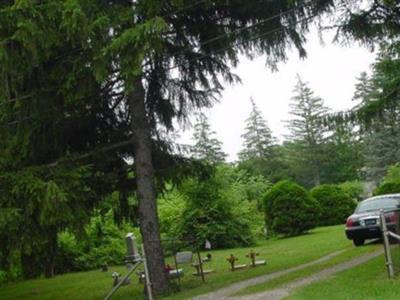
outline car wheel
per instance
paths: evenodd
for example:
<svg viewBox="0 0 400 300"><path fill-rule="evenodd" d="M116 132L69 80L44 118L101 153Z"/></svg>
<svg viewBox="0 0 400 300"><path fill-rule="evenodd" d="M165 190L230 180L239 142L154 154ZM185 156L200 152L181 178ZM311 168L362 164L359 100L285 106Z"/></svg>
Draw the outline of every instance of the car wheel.
<svg viewBox="0 0 400 300"><path fill-rule="evenodd" d="M353 243L355 246L359 246L363 245L365 241L364 239L359 239L359 238L357 239L353 239Z"/></svg>

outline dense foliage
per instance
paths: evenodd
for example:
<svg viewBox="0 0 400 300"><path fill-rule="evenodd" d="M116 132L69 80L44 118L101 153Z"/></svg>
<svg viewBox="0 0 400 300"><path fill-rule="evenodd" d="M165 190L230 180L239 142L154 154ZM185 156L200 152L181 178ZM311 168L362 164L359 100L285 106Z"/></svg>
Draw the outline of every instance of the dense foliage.
<svg viewBox="0 0 400 300"><path fill-rule="evenodd" d="M366 196L365 193L363 185L363 183L359 181L347 181L338 185L342 190L343 191L349 195L354 201L360 201Z"/></svg>
<svg viewBox="0 0 400 300"><path fill-rule="evenodd" d="M379 195L395 193L400 193L400 165L398 164L397 164L390 167L383 181L374 191L374 195Z"/></svg>
<svg viewBox="0 0 400 300"><path fill-rule="evenodd" d="M313 228L318 224L318 217L320 213L319 203L311 197L305 189L296 183L289 181L281 181L276 184L265 194L264 199L266 222L268 230L278 234L291 235L297 235Z"/></svg>
<svg viewBox="0 0 400 300"><path fill-rule="evenodd" d="M253 177L228 165L220 165L209 178L190 178L184 181L179 188L175 188L165 194L160 201L159 211L161 222L161 230L166 239L177 239L189 244L193 241L196 247L202 248L206 239L211 242L212 248L221 248L252 245L263 233L263 213L259 210L261 198L269 186L265 179L258 177Z"/></svg>
<svg viewBox="0 0 400 300"><path fill-rule="evenodd" d="M314 188L310 191L310 195L318 202L321 210L320 211L319 225L323 226L340 224L344 223L346 219L354 210L356 203L353 199L338 186L332 185L321 185Z"/></svg>
<svg viewBox="0 0 400 300"><path fill-rule="evenodd" d="M396 193L400 193L400 180L396 180L398 181L390 181L382 183L381 185L374 190L373 194L376 196L376 195L380 195Z"/></svg>

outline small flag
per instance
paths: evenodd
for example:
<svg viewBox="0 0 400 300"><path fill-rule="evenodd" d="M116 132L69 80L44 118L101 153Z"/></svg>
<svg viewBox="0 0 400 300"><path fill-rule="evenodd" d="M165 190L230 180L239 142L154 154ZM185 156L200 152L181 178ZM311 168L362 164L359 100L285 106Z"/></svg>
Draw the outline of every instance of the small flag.
<svg viewBox="0 0 400 300"><path fill-rule="evenodd" d="M212 247L210 242L207 238L205 241L205 247L204 245L205 249L211 249L211 247Z"/></svg>

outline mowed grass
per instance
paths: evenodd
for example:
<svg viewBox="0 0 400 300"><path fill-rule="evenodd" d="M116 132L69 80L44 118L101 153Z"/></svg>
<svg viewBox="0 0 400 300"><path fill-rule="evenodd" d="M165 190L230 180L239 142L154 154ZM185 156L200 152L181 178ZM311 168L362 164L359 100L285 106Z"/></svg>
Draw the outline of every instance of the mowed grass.
<svg viewBox="0 0 400 300"><path fill-rule="evenodd" d="M213 258L211 264L204 267L211 268L216 272L206 276L207 283L203 284L199 278L191 275L194 270L190 265L183 266L185 275L182 279L182 291L165 297L163 299L187 299L195 295L209 292L238 281L288 268L317 259L332 252L353 247L350 241L345 238L343 225L318 228L302 236L264 241L255 247L211 251ZM111 272L116 271L122 274L126 273L126 267L112 267L105 273L98 271L84 272L67 274L50 279L42 279L30 280L5 285L0 288L0 300L12 300L16 299L23 300L53 300L58 299L79 300L102 299L111 288L112 284ZM237 263L249 263L249 260L245 257L251 248L260 253L259 259L267 259L267 265L254 268L248 268L233 272L229 271L229 265L226 259L231 253L240 259ZM135 274L132 278L132 284L121 288L113 297L114 300L143 299L143 286L137 283L137 278Z"/></svg>
<svg viewBox="0 0 400 300"><path fill-rule="evenodd" d="M339 299L364 300L374 299L396 300L400 299L400 278L389 280L387 277L384 256L382 255L364 264L342 272L335 275L323 281L317 282L303 288L295 290L286 300L310 300L314 299L335 300Z"/></svg>
<svg viewBox="0 0 400 300"><path fill-rule="evenodd" d="M279 277L264 283L259 284L247 287L234 295L238 296L256 293L274 289L283 286L289 282L302 278L309 276L322 270L350 260L364 254L369 253L376 251L383 246L375 243L356 248L354 247L348 249L326 261L305 268Z"/></svg>

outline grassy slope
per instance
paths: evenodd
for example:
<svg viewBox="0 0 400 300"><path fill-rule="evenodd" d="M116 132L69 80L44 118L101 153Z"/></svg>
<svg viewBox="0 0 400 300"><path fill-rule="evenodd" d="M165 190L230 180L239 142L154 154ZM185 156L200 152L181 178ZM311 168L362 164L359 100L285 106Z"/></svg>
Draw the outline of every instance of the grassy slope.
<svg viewBox="0 0 400 300"><path fill-rule="evenodd" d="M253 249L260 253L260 259L267 259L267 266L258 267L254 269L247 269L234 272L229 271L226 259L231 252L240 259L238 263L249 263L245 256L251 248L246 248L212 251L213 259L211 266L216 272L212 275L208 275L206 284L201 284L200 280L191 275L193 268L189 266L184 267L186 274L182 281L183 292L164 298L168 299L186 299L194 295L208 292L238 281L284 269L310 261L338 250L352 248L351 244L344 236L343 225L319 228L306 235L290 238L265 241ZM115 270L121 273L127 272L124 267L110 268L108 273L96 271L68 274L50 279L43 279L31 280L4 286L0 288L0 299L39 300L51 300L58 299L81 300L100 299L109 291L112 283L111 274ZM143 287L137 283L137 279L134 275L131 285L121 288L112 299L118 300L131 299L143 299L142 295Z"/></svg>
<svg viewBox="0 0 400 300"><path fill-rule="evenodd" d="M326 300L347 299L355 300L376 299L400 299L400 278L392 280L388 280L383 255L363 265L358 266L354 268L340 273L326 280L312 284L308 286L295 291L293 294L286 299L294 300L303 299L322 299Z"/></svg>
<svg viewBox="0 0 400 300"><path fill-rule="evenodd" d="M354 258L363 254L373 252L382 247L382 244L374 244L370 245L367 245L363 247L351 248L336 256L327 261L306 268L298 271L296 271L261 284L250 286L240 291L236 294L237 296L251 294L265 291L280 287L291 281L305 277L313 274L326 268L328 268L336 265L350 260Z"/></svg>

